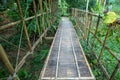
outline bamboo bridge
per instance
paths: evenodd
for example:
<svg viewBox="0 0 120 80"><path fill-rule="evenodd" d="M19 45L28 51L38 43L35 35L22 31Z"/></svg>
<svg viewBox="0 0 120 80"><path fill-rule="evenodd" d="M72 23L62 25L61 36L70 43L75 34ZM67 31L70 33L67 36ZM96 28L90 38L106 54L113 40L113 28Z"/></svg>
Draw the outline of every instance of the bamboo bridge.
<svg viewBox="0 0 120 80"><path fill-rule="evenodd" d="M86 42L86 46L88 46L91 50L90 54L95 56L97 63L108 80L114 80L115 77L119 71L120 65L120 57L106 45L107 41L108 35L110 32L111 26L113 26L112 24L108 26L105 32L105 37L102 41L98 38L97 34L100 24L104 23L103 22L101 16L90 12L86 12L86 11L74 8L73 8L69 10L70 15L72 18L72 20L68 17L61 17L61 19L56 33L53 37L53 41L50 49L46 59L43 67L39 75L39 79L37 80L96 80L95 76L93 75L92 71L80 42L82 41L82 40ZM37 47L37 46L43 42L43 38L51 38L51 37L47 37L47 33L56 22L55 22L57 18L57 12L58 8L57 7L58 1L56 0L45 0L46 4L43 5L41 1L43 0L38 0L39 5L33 0L33 8L34 15L27 17L23 14L20 2L21 1L17 0L16 4L17 2L18 11L20 15L21 19L13 22L7 23L5 24L0 26L0 33L1 35L2 31L18 26L18 24L22 24L21 33L19 44L18 46L13 43L6 40L5 37L7 36L2 36L0 35L0 39L2 43L0 43L0 56L1 62L3 62L9 72L9 74L11 75L4 79L10 80L19 80L19 78L18 73L23 66L28 62L27 60L29 57L29 55L32 55ZM106 50L110 53L108 55L114 56L113 57L117 63L114 68L112 72L113 73L109 73L109 69L108 71L104 66L102 62L102 58L104 54L104 50ZM3 42L5 42L13 47L18 49L18 51L16 55L16 65L12 66L12 61L9 60L8 55L5 50L5 46L3 49ZM26 23L29 22L33 20L34 18L35 22L35 24L37 29L36 33L39 35L33 42L33 38L30 38L27 28L29 24ZM99 41L98 42L101 46L100 51L101 49L100 53L96 54L94 47L96 47L95 41ZM26 41L27 47L21 47L22 37L22 36L26 36ZM24 53L21 58L20 54L20 51L24 51L25 55ZM37 13L38 8L36 7L39 6L39 10ZM5 78L0 78L0 80L5 80L3 79ZM120 22L116 22L116 24L119 24ZM42 9L44 5L45 9ZM92 38L92 41L89 40ZM77 31L79 31L79 35L78 33ZM72 22L74 19L73 23ZM39 26L41 25L42 27ZM91 35L92 37L89 36Z"/></svg>

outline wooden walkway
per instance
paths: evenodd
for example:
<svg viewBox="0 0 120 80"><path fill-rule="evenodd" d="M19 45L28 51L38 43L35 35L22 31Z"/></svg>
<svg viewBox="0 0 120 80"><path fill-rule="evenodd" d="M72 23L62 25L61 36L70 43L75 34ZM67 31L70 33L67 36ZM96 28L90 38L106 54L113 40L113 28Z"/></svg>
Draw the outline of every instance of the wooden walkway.
<svg viewBox="0 0 120 80"><path fill-rule="evenodd" d="M48 56L42 71L40 75L40 76L39 80L95 80L95 79L92 73L86 58L85 56L82 48L77 37L77 35L72 24L68 18L64 17L63 17L60 22L59 27L56 34L53 42Z"/></svg>

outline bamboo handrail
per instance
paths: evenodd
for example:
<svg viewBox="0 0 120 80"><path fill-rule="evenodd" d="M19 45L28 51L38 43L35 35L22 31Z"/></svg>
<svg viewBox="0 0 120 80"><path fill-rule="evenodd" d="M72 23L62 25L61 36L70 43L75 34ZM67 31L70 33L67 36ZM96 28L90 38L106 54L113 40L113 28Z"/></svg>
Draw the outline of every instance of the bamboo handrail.
<svg viewBox="0 0 120 80"><path fill-rule="evenodd" d="M86 11L75 8L71 8L81 12L90 14L90 15L98 17L100 16L97 14L91 13L93 12L86 12Z"/></svg>
<svg viewBox="0 0 120 80"><path fill-rule="evenodd" d="M17 20L19 21L12 22L2 26L0 26L0 31L8 28L15 27L14 25L18 24L22 22L22 20ZM24 20L24 21L28 21L36 17L34 16L36 15L29 17ZM38 17L42 15L47 14L46 12L38 14L35 16ZM49 11L49 13L50 13L50 12Z"/></svg>
<svg viewBox="0 0 120 80"><path fill-rule="evenodd" d="M37 45L40 43L42 37L43 39L44 36L50 28L50 27L46 29L44 33L40 36L38 40L33 44L32 48L32 52L28 51L24 57L22 59L17 66L17 68L16 72L18 72L21 67L22 67L25 62L26 58L31 54L32 54Z"/></svg>
<svg viewBox="0 0 120 80"><path fill-rule="evenodd" d="M73 8L72 7L72 14L73 16L75 20L81 17L85 17L85 13L87 13L93 17L98 17L97 23L94 30L96 31L94 32L93 33L90 29L89 32L89 34L93 35L93 39L95 40L92 41L92 45L90 47L90 48L92 52L93 53L94 53L93 48L95 43L94 43L96 39L97 39L97 40L100 44L101 46L102 44L102 48L98 57L95 55L97 54L94 54L96 57L95 57L98 61L98 63L105 74L107 79L109 80L113 80L117 72L120 68L120 59L116 54L118 53L116 53L109 48L107 47L109 46L106 46L107 37L111 29L111 25L112 27L114 23L115 24L120 24L120 20L117 19L113 24L110 24L109 25L107 30L106 33L105 37L103 42L98 38L96 34L97 34L99 23L100 25L100 20L103 20L101 19L102 17L100 15L94 14L90 12L86 12L86 11ZM118 63L115 68L113 72L112 71L112 75L109 75L106 69L101 62L101 59L100 58L102 57L103 51L105 48L109 53L110 54L118 61ZM78 16L82 14L84 16ZM74 11L76 13L73 14ZM75 14L77 17L74 16ZM81 21L77 21L80 22L81 24ZM87 26L82 25L85 27ZM89 44L90 46L90 43L88 43ZM85 20L84 21L85 23Z"/></svg>
<svg viewBox="0 0 120 80"><path fill-rule="evenodd" d="M18 49L19 47L16 45L8 41L2 37L0 37L0 39L9 44L10 45L11 45L16 48ZM21 48L19 48L23 51L27 51L25 49Z"/></svg>
<svg viewBox="0 0 120 80"><path fill-rule="evenodd" d="M16 71L17 73L24 64L26 59L29 55L33 53L34 50L41 41L41 38L45 37L44 36L50 28L50 25L43 33L35 43L33 44L32 48L32 52L28 51L24 57L22 59L17 66L17 69ZM55 23L55 20L54 21Z"/></svg>

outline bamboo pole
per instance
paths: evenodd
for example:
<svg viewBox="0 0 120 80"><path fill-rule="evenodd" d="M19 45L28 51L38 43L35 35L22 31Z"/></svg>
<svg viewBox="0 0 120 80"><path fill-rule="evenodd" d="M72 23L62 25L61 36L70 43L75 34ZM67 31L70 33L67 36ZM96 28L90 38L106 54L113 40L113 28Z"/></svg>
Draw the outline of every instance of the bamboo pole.
<svg viewBox="0 0 120 80"><path fill-rule="evenodd" d="M99 62L101 57L103 53L104 47L105 49L106 40L107 42L108 34L109 34L111 25L109 25L107 30L105 38L103 43L102 48L100 52L100 55L98 57L98 62Z"/></svg>
<svg viewBox="0 0 120 80"><path fill-rule="evenodd" d="M105 75L107 79L108 80L110 79L110 77L106 69L102 64L100 61L98 63L100 67ZM92 54L94 55L97 60L98 58L98 57L94 51L92 49Z"/></svg>
<svg viewBox="0 0 120 80"><path fill-rule="evenodd" d="M51 14L51 9L50 0L48 0L48 4L49 12L50 13L49 15L48 19L49 17L49 25L51 25L51 20L50 16L52 16L50 14Z"/></svg>
<svg viewBox="0 0 120 80"><path fill-rule="evenodd" d="M52 0L50 0L50 12L51 20L50 18L51 23L52 25L54 21L53 20L52 9Z"/></svg>
<svg viewBox="0 0 120 80"><path fill-rule="evenodd" d="M115 54L118 54L114 52L109 48L105 45L106 50L109 52L110 52L111 55L117 60L119 61L117 62L120 62L120 58ZM101 40L96 36L95 37L101 45L103 44ZM91 30L90 33L94 35L94 34Z"/></svg>
<svg viewBox="0 0 120 80"><path fill-rule="evenodd" d="M95 37L97 33L100 21L100 17L99 16L97 22L95 32L93 37L94 37L92 44L91 50L93 50L94 45Z"/></svg>
<svg viewBox="0 0 120 80"><path fill-rule="evenodd" d="M28 44L28 49L29 47L30 53L32 51L31 44L28 34L25 21L24 20L24 19L21 7L20 2L21 1L17 0L17 4L19 11L21 17L24 30Z"/></svg>
<svg viewBox="0 0 120 80"><path fill-rule="evenodd" d="M33 53L28 51L24 57L22 59L17 66L17 68L16 72L18 72L22 66L23 66L26 61L26 58L31 54ZM41 40L50 28L49 26L45 31L39 38L33 45L32 47L32 51L34 51L34 50L40 42Z"/></svg>
<svg viewBox="0 0 120 80"><path fill-rule="evenodd" d="M42 0L38 0L40 8L41 15L43 12L43 11L42 8L43 10L42 5ZM41 26L42 24L41 34L43 31L42 30L44 26L43 21L44 21L43 18L44 19L42 15L42 20ZM42 44L42 37L40 40L41 42L40 43Z"/></svg>
<svg viewBox="0 0 120 80"><path fill-rule="evenodd" d="M87 12L84 10L79 9L75 8L76 10L81 12L85 14L85 13L89 13L88 14L93 16L103 18L97 14L91 12ZM74 8L73 7L73 9L74 9Z"/></svg>
<svg viewBox="0 0 120 80"><path fill-rule="evenodd" d="M87 41L87 46L89 42L89 40L90 33L92 22L92 16L90 16L90 22L89 20L88 30Z"/></svg>
<svg viewBox="0 0 120 80"><path fill-rule="evenodd" d="M34 0L33 1L34 9L36 22L36 25L38 29L39 37L40 35L40 28L38 20L36 8L36 4Z"/></svg>
<svg viewBox="0 0 120 80"><path fill-rule="evenodd" d="M18 49L19 47L16 45L12 43L1 37L0 38L0 39L9 44L10 45L11 45L16 48ZM23 51L27 51L25 49L21 48L19 48Z"/></svg>
<svg viewBox="0 0 120 80"><path fill-rule="evenodd" d="M88 17L88 13L87 12L88 12L89 0L87 0L86 6L86 20L85 25L86 23L85 34L85 38L87 41L88 31L88 26L89 28L88 23L89 18Z"/></svg>
<svg viewBox="0 0 120 80"><path fill-rule="evenodd" d="M17 66L16 72L18 72L22 66L23 66L26 61L26 58L31 54L33 53L29 51L28 51L24 57L22 59ZM32 51L34 51L34 50L40 42L42 40L40 39L44 37L44 36L50 28L50 27L45 30L45 31L39 38L33 45L32 47Z"/></svg>
<svg viewBox="0 0 120 80"><path fill-rule="evenodd" d="M1 44L0 45L0 57L9 71L12 76L14 73L14 69L7 56L4 49L3 48Z"/></svg>
<svg viewBox="0 0 120 80"><path fill-rule="evenodd" d="M49 27L50 25L48 19L49 14L48 13L48 5L47 7L48 3L47 5L47 0L45 0L46 4L46 11L47 15L46 13L47 17L47 23Z"/></svg>
<svg viewBox="0 0 120 80"><path fill-rule="evenodd" d="M46 11L47 15L46 13L46 18L47 20L46 21L48 25L49 28L50 26L48 19L48 15L49 17L48 11L47 0L45 0L46 4L45 3ZM47 36L47 32L44 36L44 38ZM47 28L47 27L46 26L46 28Z"/></svg>
<svg viewBox="0 0 120 80"><path fill-rule="evenodd" d="M6 53L1 44L0 45L0 57L3 62L9 71L12 76L14 75L14 71L15 71L11 63L10 64L10 60L8 58ZM19 80L19 77L17 76L12 80Z"/></svg>
<svg viewBox="0 0 120 80"><path fill-rule="evenodd" d="M50 4L49 2L50 6L50 23L52 26L52 0L50 0Z"/></svg>
<svg viewBox="0 0 120 80"><path fill-rule="evenodd" d="M120 67L120 63L118 63L115 68L115 69L112 74L109 80L114 80L115 75Z"/></svg>
<svg viewBox="0 0 120 80"><path fill-rule="evenodd" d="M22 20L17 20L19 21L12 22L2 26L0 26L0 31L8 28L15 27L13 26L22 22ZM25 19L24 20L24 21L28 21L36 17L34 16L36 15L29 17ZM42 15L47 14L45 11L44 13L40 14L42 13L38 14L37 13L37 17L38 17Z"/></svg>
<svg viewBox="0 0 120 80"><path fill-rule="evenodd" d="M43 5L42 4L43 0L39 0L39 2L41 13L43 13ZM44 19L44 15L42 15L42 23L43 31L45 31Z"/></svg>

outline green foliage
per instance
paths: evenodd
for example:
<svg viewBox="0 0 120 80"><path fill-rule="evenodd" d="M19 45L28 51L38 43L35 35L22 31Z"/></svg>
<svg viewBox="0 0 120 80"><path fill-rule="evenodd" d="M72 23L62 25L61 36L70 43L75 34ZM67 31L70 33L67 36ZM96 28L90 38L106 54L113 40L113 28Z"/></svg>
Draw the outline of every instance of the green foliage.
<svg viewBox="0 0 120 80"><path fill-rule="evenodd" d="M17 6L17 4L15 2L10 5L12 6L8 8L6 12L7 12L7 14L11 20L15 21L20 19L19 13L17 9L18 9Z"/></svg>
<svg viewBox="0 0 120 80"><path fill-rule="evenodd" d="M98 1L100 0L98 0L95 2L95 6L91 7L91 11L98 14L103 14L104 8L104 6Z"/></svg>
<svg viewBox="0 0 120 80"><path fill-rule="evenodd" d="M24 69L20 69L19 73L18 71L18 77L19 75L20 79L27 79L28 77L28 72Z"/></svg>
<svg viewBox="0 0 120 80"><path fill-rule="evenodd" d="M6 11L8 15L11 19L11 20L15 21L20 19L20 15L18 9L17 4L14 0L11 2L7 2L11 4L8 5L10 5L7 9ZM30 11L29 10L31 3L32 5L32 0L24 0L22 1L20 0L20 4L23 4L21 5L22 11L25 17L29 17L29 15L31 15Z"/></svg>
<svg viewBox="0 0 120 80"><path fill-rule="evenodd" d="M0 62L0 79L6 77L4 76L9 76L9 73L7 72L8 70L3 66L2 65Z"/></svg>
<svg viewBox="0 0 120 80"><path fill-rule="evenodd" d="M59 7L60 11L61 11L61 15L66 16L68 15L67 10L69 5L67 4L66 0L59 0L59 5L58 3Z"/></svg>
<svg viewBox="0 0 120 80"><path fill-rule="evenodd" d="M76 23L73 17L70 17L70 19L75 27Z"/></svg>
<svg viewBox="0 0 120 80"><path fill-rule="evenodd" d="M4 19L0 17L0 21L1 23Z"/></svg>
<svg viewBox="0 0 120 80"><path fill-rule="evenodd" d="M34 19L30 21L27 26L27 29L30 35L34 33L37 33L38 29L36 25L36 20Z"/></svg>
<svg viewBox="0 0 120 80"><path fill-rule="evenodd" d="M75 8L84 9L85 11L86 5L85 0L67 0L65 1L69 4L69 8Z"/></svg>

